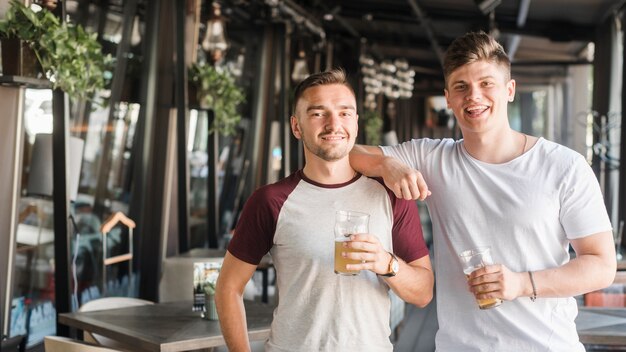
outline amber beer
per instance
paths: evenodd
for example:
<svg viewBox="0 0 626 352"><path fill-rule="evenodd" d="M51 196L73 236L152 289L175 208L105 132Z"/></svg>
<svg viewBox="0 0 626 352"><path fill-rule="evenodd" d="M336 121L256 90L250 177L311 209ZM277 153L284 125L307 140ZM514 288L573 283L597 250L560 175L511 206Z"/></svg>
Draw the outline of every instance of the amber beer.
<svg viewBox="0 0 626 352"><path fill-rule="evenodd" d="M479 247L463 251L459 255L463 267L463 271L467 278L474 271L487 265L490 265L494 263L491 255L491 249L487 246ZM498 298L490 298L486 299L476 299L480 309L487 309L499 306L502 302L502 300Z"/></svg>
<svg viewBox="0 0 626 352"><path fill-rule="evenodd" d="M487 309L499 306L502 302L502 300L498 298L489 298L485 299L476 299L480 309ZM472 268L474 269L467 270L465 273L467 278L469 279L469 274L479 268Z"/></svg>
<svg viewBox="0 0 626 352"><path fill-rule="evenodd" d="M369 214L353 211L340 210L336 212L336 215L334 231L335 253L334 272L341 275L359 275L359 270L346 270L346 264L359 264L361 261L345 258L342 256L342 252L360 252L360 250L356 250L352 248L343 247L344 242L350 241L350 236L354 234L369 233Z"/></svg>
<svg viewBox="0 0 626 352"><path fill-rule="evenodd" d="M341 238L335 238L335 258L334 271L336 274L349 275L355 275L359 274L359 270L347 270L346 267L347 264L358 264L361 262L358 260L349 259L343 257L341 253L344 252L359 252L359 250L343 247L343 243L350 239L345 237L345 240Z"/></svg>

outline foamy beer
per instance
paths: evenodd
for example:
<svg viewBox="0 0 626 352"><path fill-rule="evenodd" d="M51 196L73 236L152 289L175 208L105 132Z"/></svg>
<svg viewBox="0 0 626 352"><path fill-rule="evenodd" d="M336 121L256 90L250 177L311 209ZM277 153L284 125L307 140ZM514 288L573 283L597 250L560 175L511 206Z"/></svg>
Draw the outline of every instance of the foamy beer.
<svg viewBox="0 0 626 352"><path fill-rule="evenodd" d="M491 256L490 247L477 247L477 248L466 250L460 253L459 256L463 265L463 271L467 278L474 271L487 265L494 264ZM487 299L476 299L480 309L487 309L499 306L502 302L502 300L498 298L491 298Z"/></svg>
<svg viewBox="0 0 626 352"><path fill-rule="evenodd" d="M359 274L359 270L346 270L346 264L357 264L362 263L358 260L354 260L342 257L341 252L359 252L359 250L343 247L344 242L350 241L350 236L354 234L365 233L369 232L368 223L369 225L369 214L359 212L342 210L336 212L336 217L334 230L335 236L335 260L334 269L335 273L343 275L355 275Z"/></svg>

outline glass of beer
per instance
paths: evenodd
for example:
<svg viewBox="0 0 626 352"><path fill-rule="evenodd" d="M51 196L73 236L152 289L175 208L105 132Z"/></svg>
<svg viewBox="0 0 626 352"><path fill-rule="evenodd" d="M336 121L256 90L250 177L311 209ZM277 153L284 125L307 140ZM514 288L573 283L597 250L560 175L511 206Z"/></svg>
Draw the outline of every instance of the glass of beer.
<svg viewBox="0 0 626 352"><path fill-rule="evenodd" d="M335 273L342 275L359 275L359 270L346 270L346 264L358 264L362 262L358 260L354 260L342 257L341 252L359 252L359 250L343 247L344 242L350 241L350 236L354 234L365 233L369 232L368 224L370 215L361 212L341 210L336 212L335 227L334 226L335 258L334 269Z"/></svg>
<svg viewBox="0 0 626 352"><path fill-rule="evenodd" d="M474 271L487 265L494 264L492 259L490 247L486 246L466 250L460 253L459 256L463 265L463 271L467 278ZM487 309L499 306L502 302L502 300L498 298L490 298L486 299L476 299L480 309Z"/></svg>

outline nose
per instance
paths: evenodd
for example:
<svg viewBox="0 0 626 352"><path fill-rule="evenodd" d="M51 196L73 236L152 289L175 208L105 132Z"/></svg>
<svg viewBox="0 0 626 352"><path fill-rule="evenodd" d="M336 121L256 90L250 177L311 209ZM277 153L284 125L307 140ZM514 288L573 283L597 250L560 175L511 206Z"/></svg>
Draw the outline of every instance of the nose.
<svg viewBox="0 0 626 352"><path fill-rule="evenodd" d="M480 101L482 97L482 93L479 87L473 85L469 85L467 90L467 94L465 98L466 100L471 101Z"/></svg>
<svg viewBox="0 0 626 352"><path fill-rule="evenodd" d="M341 123L340 117L338 113L339 112L331 112L328 116L325 127L327 131L336 131L340 129Z"/></svg>

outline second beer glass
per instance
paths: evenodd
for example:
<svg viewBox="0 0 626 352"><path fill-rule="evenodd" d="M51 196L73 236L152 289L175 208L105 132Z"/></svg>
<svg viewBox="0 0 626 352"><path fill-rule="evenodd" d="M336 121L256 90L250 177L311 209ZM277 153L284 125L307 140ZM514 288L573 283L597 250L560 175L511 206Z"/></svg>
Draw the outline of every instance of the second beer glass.
<svg viewBox="0 0 626 352"><path fill-rule="evenodd" d="M341 252L357 252L359 251L351 248L343 247L343 243L350 240L350 236L354 234L365 233L369 233L369 214L360 212L340 210L336 212L336 218L334 230L335 244L335 260L334 269L335 273L343 275L356 275L360 272L357 270L346 270L346 264L359 264L360 260L353 260L342 257Z"/></svg>

